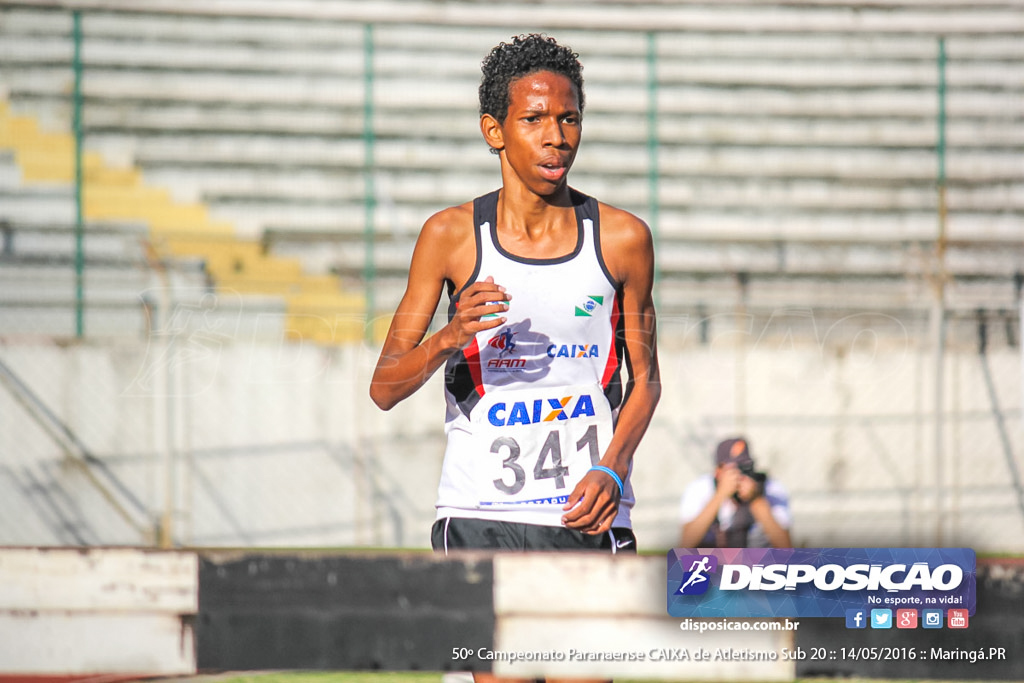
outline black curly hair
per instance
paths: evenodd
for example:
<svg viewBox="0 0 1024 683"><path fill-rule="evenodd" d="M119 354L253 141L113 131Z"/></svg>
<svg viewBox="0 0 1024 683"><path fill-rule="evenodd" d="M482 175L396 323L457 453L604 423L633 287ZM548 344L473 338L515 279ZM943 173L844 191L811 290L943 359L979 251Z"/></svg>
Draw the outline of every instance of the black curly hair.
<svg viewBox="0 0 1024 683"><path fill-rule="evenodd" d="M506 119L510 102L509 93L510 84L518 78L541 71L548 71L565 76L573 83L577 90L581 115L584 107L584 94L582 72L583 67L578 60L579 55L567 47L558 44L554 38L536 33L514 36L510 43L503 42L493 48L481 65L483 76L478 90L481 115L488 114L503 124Z"/></svg>

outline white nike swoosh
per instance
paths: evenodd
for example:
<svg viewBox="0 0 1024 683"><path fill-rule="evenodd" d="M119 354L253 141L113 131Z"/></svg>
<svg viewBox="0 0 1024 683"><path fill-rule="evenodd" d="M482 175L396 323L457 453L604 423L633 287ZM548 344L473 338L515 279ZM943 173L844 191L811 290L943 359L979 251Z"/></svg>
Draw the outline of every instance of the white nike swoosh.
<svg viewBox="0 0 1024 683"><path fill-rule="evenodd" d="M634 542L630 539L626 539L628 540L617 540L616 543L617 548L622 548L632 544Z"/></svg>

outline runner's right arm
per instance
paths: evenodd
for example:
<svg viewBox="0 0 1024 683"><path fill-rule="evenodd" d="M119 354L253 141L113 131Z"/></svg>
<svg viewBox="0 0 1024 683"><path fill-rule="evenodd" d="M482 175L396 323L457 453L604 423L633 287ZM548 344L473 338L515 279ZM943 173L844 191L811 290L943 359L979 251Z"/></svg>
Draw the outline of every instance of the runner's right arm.
<svg viewBox="0 0 1024 683"><path fill-rule="evenodd" d="M370 386L370 395L375 404L386 411L417 391L449 357L464 348L477 332L499 326L505 322L504 316L481 321L481 316L506 311L508 297L503 288L490 278L471 284L460 296L457 310L451 321L436 333L423 340L446 282L460 282L459 274L466 278L473 264L459 263L466 260L466 224L469 224L469 241L473 242L471 210L467 221L464 206L447 209L431 217L423 227L413 254L406 290L391 322Z"/></svg>

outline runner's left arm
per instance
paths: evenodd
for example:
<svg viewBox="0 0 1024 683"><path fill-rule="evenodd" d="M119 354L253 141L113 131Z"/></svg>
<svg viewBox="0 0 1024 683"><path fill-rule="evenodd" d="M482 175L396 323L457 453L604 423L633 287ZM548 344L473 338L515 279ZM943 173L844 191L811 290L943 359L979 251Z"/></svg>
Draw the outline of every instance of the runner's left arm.
<svg viewBox="0 0 1024 683"><path fill-rule="evenodd" d="M632 214L602 205L602 247L608 269L621 284L623 309L623 332L629 376L625 395L626 399L619 412L614 435L599 464L615 471L624 482L627 476L634 453L648 427L660 397L661 388L656 342L656 317L653 300L654 253L652 236L648 227ZM603 533L610 529L617 513L620 498L617 484L608 474L598 470L590 470L574 489L564 509L563 522L566 526L591 534Z"/></svg>

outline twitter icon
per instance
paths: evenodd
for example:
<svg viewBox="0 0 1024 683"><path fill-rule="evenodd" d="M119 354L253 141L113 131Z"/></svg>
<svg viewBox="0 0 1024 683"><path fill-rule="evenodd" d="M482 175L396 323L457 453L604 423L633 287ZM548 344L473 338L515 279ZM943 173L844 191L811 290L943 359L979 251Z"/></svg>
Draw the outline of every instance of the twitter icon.
<svg viewBox="0 0 1024 683"><path fill-rule="evenodd" d="M871 609L871 624L872 628L881 629L892 629L892 611L889 609Z"/></svg>

